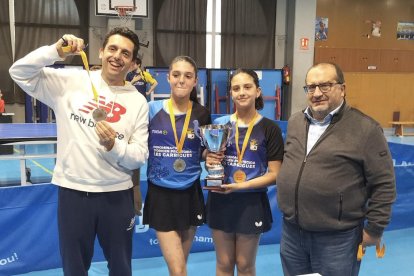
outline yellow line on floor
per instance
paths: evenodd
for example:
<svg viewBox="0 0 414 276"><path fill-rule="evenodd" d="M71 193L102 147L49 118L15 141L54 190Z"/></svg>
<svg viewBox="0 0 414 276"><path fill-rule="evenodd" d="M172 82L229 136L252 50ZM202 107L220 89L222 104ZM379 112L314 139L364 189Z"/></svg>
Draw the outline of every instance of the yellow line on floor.
<svg viewBox="0 0 414 276"><path fill-rule="evenodd" d="M32 162L32 163L51 175L53 174L53 171L52 171L48 169L38 162L31 159L26 159L31 162ZM20 155L20 151L18 149L14 148L14 152L19 153Z"/></svg>
<svg viewBox="0 0 414 276"><path fill-rule="evenodd" d="M50 170L45 167L38 162L30 159L28 160L30 161L40 168L43 169L43 170L51 175L53 174L53 171Z"/></svg>

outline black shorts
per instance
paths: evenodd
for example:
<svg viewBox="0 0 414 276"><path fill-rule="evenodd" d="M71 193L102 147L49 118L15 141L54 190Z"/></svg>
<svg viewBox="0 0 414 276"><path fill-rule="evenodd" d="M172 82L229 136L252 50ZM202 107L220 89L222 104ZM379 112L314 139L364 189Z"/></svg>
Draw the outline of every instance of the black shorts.
<svg viewBox="0 0 414 276"><path fill-rule="evenodd" d="M165 188L154 184L148 181L148 189L145 201L143 213L143 223L158 231L176 231L187 230L192 226L199 226L205 223L205 210L204 199L199 180L198 180L189 188L182 190Z"/></svg>
<svg viewBox="0 0 414 276"><path fill-rule="evenodd" d="M270 230L273 221L268 197L266 192L237 192L229 194L222 194L209 192L207 202L207 223L210 228L224 231L228 233L251 234L258 234L266 232Z"/></svg>

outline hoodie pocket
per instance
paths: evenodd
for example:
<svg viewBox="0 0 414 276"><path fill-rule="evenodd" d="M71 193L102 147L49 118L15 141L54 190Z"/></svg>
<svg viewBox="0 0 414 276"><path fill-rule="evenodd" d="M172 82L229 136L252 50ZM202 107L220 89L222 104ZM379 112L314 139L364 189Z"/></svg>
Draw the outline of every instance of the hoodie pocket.
<svg viewBox="0 0 414 276"><path fill-rule="evenodd" d="M112 185L129 179L129 175L121 170L116 168L115 164L110 164L106 161L98 150L98 149L90 145L78 143L77 141L71 140L67 148L62 163L63 167L63 171L67 178L79 183L82 183L94 185Z"/></svg>

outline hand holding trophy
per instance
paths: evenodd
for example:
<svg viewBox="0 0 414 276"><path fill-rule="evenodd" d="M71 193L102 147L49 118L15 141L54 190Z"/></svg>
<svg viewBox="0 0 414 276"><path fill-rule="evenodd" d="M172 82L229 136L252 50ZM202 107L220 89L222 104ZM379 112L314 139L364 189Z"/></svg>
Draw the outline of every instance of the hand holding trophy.
<svg viewBox="0 0 414 276"><path fill-rule="evenodd" d="M210 152L218 154L225 151L226 147L230 144L232 139L234 136L233 126L225 125L212 124L199 127L198 121L194 121L194 128L196 136L200 138L201 142L206 149ZM206 178L206 185L202 189L213 190L221 190L221 185L223 184L224 176L224 168L220 162L219 164L215 164L207 168L208 174Z"/></svg>

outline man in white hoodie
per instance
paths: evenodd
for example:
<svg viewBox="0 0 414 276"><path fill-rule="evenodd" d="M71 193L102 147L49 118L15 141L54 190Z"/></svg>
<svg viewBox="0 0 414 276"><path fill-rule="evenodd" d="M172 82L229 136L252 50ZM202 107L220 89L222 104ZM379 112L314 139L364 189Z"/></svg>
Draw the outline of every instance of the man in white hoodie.
<svg viewBox="0 0 414 276"><path fill-rule="evenodd" d="M41 47L14 63L9 71L12 78L25 92L51 107L56 115L58 141L57 146L57 157L52 182L59 186L58 199L58 224L61 253L64 275L86 276L92 260L95 236L97 237L108 262L109 275L131 275L132 237L135 219L131 175L133 170L143 165L148 157L148 108L146 100L130 83L123 81L137 55L139 44L138 36L127 28L114 28L106 36L102 47L99 52L99 56L102 61L102 70L90 72L73 69L55 69L48 66L65 59L67 55L80 54L84 47L84 40L70 34L65 34L53 45Z"/></svg>

